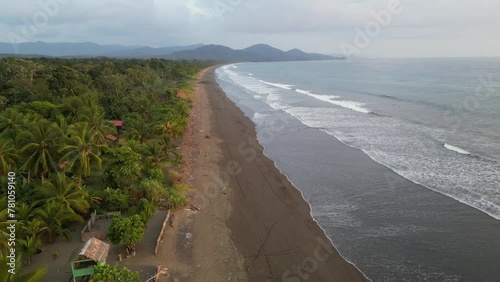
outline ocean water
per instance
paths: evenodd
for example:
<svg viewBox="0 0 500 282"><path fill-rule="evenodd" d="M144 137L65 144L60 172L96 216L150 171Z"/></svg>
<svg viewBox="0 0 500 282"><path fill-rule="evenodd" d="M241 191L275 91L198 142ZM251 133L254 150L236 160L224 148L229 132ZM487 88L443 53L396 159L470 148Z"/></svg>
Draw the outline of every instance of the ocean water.
<svg viewBox="0 0 500 282"><path fill-rule="evenodd" d="M500 58L490 59L397 59L344 61L265 63L246 63L224 66L217 70L218 81L226 93L256 124L259 141L265 148L265 152L302 193L311 206L313 215L342 254L374 281L500 281Z"/></svg>

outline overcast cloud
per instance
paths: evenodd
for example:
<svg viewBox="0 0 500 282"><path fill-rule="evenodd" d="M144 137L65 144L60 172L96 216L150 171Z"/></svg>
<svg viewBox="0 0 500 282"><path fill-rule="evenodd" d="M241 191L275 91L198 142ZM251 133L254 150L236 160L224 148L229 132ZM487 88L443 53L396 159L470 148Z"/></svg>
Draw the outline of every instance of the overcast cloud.
<svg viewBox="0 0 500 282"><path fill-rule="evenodd" d="M310 51L332 54L341 52L339 45L343 42L353 45L357 27L363 30L367 23L374 20L372 13L387 10L388 0L146 0L142 1L132 0L25 0L25 1L0 1L0 41L9 42L14 34L23 39L31 41L62 42L81 42L88 41L103 44L146 45L155 47L201 43L208 44L221 44L236 48L243 48L256 43L266 43L283 49L300 48ZM500 0L400 0L402 11L393 15L389 25L382 28L380 33L370 38L370 43L359 49L360 55L378 57L496 56L500 56L500 18L497 14L500 9ZM40 3L51 3L49 12L45 12ZM45 25L35 24L36 29L29 29L30 23L37 20Z"/></svg>

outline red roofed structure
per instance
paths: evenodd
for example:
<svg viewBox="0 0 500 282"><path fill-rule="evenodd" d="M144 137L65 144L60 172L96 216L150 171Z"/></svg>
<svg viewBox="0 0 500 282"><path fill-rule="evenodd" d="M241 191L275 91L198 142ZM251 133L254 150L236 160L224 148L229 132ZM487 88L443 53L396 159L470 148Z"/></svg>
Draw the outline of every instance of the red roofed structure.
<svg viewBox="0 0 500 282"><path fill-rule="evenodd" d="M116 127L117 132L120 133L124 128L124 121L120 120L111 120L113 121L109 121Z"/></svg>
<svg viewBox="0 0 500 282"><path fill-rule="evenodd" d="M114 120L112 121L111 121L115 127L123 127L124 123L124 121L118 120Z"/></svg>
<svg viewBox="0 0 500 282"><path fill-rule="evenodd" d="M115 141L118 139L117 137L111 134L109 134L105 137L110 140Z"/></svg>

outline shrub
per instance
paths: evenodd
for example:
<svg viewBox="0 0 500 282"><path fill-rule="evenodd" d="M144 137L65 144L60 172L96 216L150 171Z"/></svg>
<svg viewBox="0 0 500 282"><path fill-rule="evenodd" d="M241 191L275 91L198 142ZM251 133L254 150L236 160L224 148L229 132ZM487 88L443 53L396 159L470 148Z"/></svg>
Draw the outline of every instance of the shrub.
<svg viewBox="0 0 500 282"><path fill-rule="evenodd" d="M148 200L155 204L156 204L162 199L167 198L168 194L167 190L162 183L156 180L150 179L145 179L140 182L140 184L136 186L132 190L133 197L136 201L143 198Z"/></svg>
<svg viewBox="0 0 500 282"><path fill-rule="evenodd" d="M114 188L118 188L127 187L135 183L140 177L141 173L141 169L138 162L141 160L141 156L137 153L133 151L130 147L126 146L122 146L122 147L111 149L108 153L110 161L104 171L104 176L105 182L109 185Z"/></svg>
<svg viewBox="0 0 500 282"><path fill-rule="evenodd" d="M119 268L118 263L113 266L105 263L98 263L94 268L94 274L92 277L91 282L112 282L119 281L136 282L140 282L139 272L132 271L125 267Z"/></svg>
<svg viewBox="0 0 500 282"><path fill-rule="evenodd" d="M162 182L164 179L164 174L162 170L160 169L154 168L156 169L150 169L148 172L148 178L152 180L157 180L155 181Z"/></svg>
<svg viewBox="0 0 500 282"><path fill-rule="evenodd" d="M129 206L129 202L130 200L128 195L122 191L120 190L113 189L108 187L102 193L102 202L101 206L103 210L110 211L124 211L128 210Z"/></svg>
<svg viewBox="0 0 500 282"><path fill-rule="evenodd" d="M182 178L181 174L180 174L176 171L171 170L168 172L169 178L169 184L172 185L176 185L181 183Z"/></svg>
<svg viewBox="0 0 500 282"><path fill-rule="evenodd" d="M173 209L177 209L185 205L186 205L187 201L184 195L185 189L186 191L188 187L184 184L177 184L172 187L168 192L168 204L169 208Z"/></svg>
<svg viewBox="0 0 500 282"><path fill-rule="evenodd" d="M155 212L156 210L156 208L154 204L146 199L141 199L138 204L138 213L146 226L148 222Z"/></svg>
<svg viewBox="0 0 500 282"><path fill-rule="evenodd" d="M134 215L129 218L123 218L116 216L113 218L112 223L108 230L108 239L114 244L124 244L126 248L128 254L132 253L135 249L135 245L142 240L144 233L144 223L139 215Z"/></svg>

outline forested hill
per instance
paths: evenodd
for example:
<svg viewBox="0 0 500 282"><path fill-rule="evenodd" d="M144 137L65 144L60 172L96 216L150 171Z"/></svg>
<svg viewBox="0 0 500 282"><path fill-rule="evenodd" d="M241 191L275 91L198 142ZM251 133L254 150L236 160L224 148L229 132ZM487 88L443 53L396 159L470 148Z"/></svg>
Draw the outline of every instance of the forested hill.
<svg viewBox="0 0 500 282"><path fill-rule="evenodd" d="M307 53L298 49L293 49L288 51L284 51L266 44L257 44L240 50L221 45L207 45L199 44L184 46L178 46L154 48L146 46L101 45L93 43L65 43L27 42L16 45L0 42L0 58L5 56L34 57L39 57L43 56L50 57L76 58L91 57L128 58L159 58L173 60L210 60L228 62L260 62L283 61L329 60L342 60L346 58L342 55L333 56L314 53Z"/></svg>
<svg viewBox="0 0 500 282"><path fill-rule="evenodd" d="M43 244L52 242L59 237L71 239L69 229L73 223L87 219L91 211L105 212L120 211L125 215L138 214L145 225L158 206L175 208L185 203L182 193L184 189L177 171L182 158L177 151L176 139L181 136L187 125L193 81L199 71L210 64L199 62L168 61L157 59L151 60L87 59L83 60L0 58L0 186L6 188L0 190L0 251L5 254L9 235L4 227L8 216L7 185L10 180L15 182L17 240L22 243L18 249L23 255L23 260L29 264L33 255L43 250Z"/></svg>
<svg viewBox="0 0 500 282"><path fill-rule="evenodd" d="M203 60L214 60L228 62L269 62L292 61L323 60L341 60L346 59L342 56L332 56L313 53L307 53L297 49L294 49L286 52L265 44L258 44L242 50L237 50L221 45L206 45L198 48L176 52L166 57L172 59Z"/></svg>

